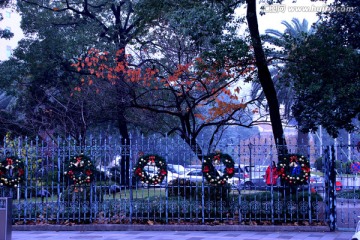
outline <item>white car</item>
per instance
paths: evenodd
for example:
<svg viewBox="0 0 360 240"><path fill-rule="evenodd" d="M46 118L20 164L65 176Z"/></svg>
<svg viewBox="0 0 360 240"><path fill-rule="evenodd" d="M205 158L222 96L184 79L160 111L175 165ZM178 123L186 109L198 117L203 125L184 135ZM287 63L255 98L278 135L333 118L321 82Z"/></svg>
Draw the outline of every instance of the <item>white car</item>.
<svg viewBox="0 0 360 240"><path fill-rule="evenodd" d="M178 174L179 176L183 175L187 172L188 172L184 167L184 166L177 164L167 164L167 167L168 171L172 172L173 173Z"/></svg>

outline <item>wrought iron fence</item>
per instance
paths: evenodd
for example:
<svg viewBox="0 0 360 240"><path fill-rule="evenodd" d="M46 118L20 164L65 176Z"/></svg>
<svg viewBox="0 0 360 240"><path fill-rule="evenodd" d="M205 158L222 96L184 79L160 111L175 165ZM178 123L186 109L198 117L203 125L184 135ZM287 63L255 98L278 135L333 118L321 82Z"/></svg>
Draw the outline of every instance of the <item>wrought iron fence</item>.
<svg viewBox="0 0 360 240"><path fill-rule="evenodd" d="M13 221L19 224L25 224L42 222L51 223L64 223L68 222L85 223L142 223L153 221L164 223L183 222L203 223L217 221L232 224L283 224L296 222L303 224L326 224L330 221L328 187L324 182L318 183L311 183L294 189L279 185L269 187L265 185L260 166L267 166L277 157L275 145L271 141L267 142L261 140L243 141L227 143L220 147L221 151L230 154L238 167L240 184L235 186L229 185L215 187L210 185L203 179L195 183L188 180L184 173L171 181L169 175L160 185L150 186L139 183L133 179L133 168L141 154L159 154L169 163L194 168L202 163L181 139L175 138L144 137L132 138L124 145L121 139L107 138L89 138L80 145L71 138L46 140L21 138L11 140L4 140L4 144L0 150L2 157L16 155L25 162L25 182L15 187L0 186L0 196L9 196L13 198ZM335 191L333 197L339 197L341 206L337 208L338 227L354 228L357 223L353 221L359 213L358 203L360 198L359 187L356 183L357 175L351 174L354 184L348 185L348 175L338 175L337 181L342 183L342 191ZM65 162L73 156L82 153L90 157L96 166L95 180L90 184L72 185L65 176ZM129 158L129 184L121 184L119 167L124 158ZM316 146L308 145L301 147L303 154L314 161L320 157ZM298 152L300 148L290 142L289 147L290 152ZM360 157L355 146L351 146L354 158ZM349 146L338 145L338 153L344 147L348 150ZM250 173L246 172L246 166L250 166ZM252 185L245 184L250 178ZM341 162L341 157L333 157ZM324 159L323 166L328 163ZM341 163L338 171L342 170ZM260 177L256 177L257 170Z"/></svg>

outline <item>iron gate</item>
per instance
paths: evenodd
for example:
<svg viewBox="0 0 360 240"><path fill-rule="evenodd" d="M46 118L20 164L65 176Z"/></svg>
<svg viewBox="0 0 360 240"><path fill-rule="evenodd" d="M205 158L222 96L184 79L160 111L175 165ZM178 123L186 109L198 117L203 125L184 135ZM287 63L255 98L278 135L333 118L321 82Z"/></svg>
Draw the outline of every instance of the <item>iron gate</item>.
<svg viewBox="0 0 360 240"><path fill-rule="evenodd" d="M25 161L25 168L26 181L16 188L0 187L1 196L11 196L13 200L13 221L19 224L37 223L42 222L59 224L68 222L93 223L141 223L151 221L164 223L183 222L190 222L203 224L207 222L220 222L232 224L289 224L293 223L309 225L314 224L329 224L332 230L344 225L345 215L357 221L358 186L346 186L341 192L336 189L336 178L334 148L327 148L323 157L325 184L313 185L309 184L289 192L284 186L271 186L260 185L233 187L233 186L213 188L203 180L195 184L184 181L165 181L159 186L144 186L130 179L128 185L120 184L118 168L123 154L129 157L130 176L134 175L132 169L138 158L139 153L155 153L164 157L168 163L191 167L202 164L190 149L180 138L148 138L140 137L131 139L127 146L119 145L120 140L105 138L91 138L81 146L71 139L58 139L50 141L31 140L18 138L12 142L6 142L1 150L4 155L15 154ZM241 166L238 171L240 178L247 179L246 173L239 170L247 165L256 167L265 166L277 159L276 148L274 144L256 140L222 145L222 151L229 153L235 161L236 165ZM88 155L96 164L98 171L94 182L87 185L74 186L67 184L63 175L65 160L80 153ZM301 146L302 149L307 149L306 156L313 159L320 157L313 146ZM288 144L289 152L297 152L300 146ZM356 223L352 220L344 227L353 228ZM336 206L336 199L338 199L341 194L340 207Z"/></svg>

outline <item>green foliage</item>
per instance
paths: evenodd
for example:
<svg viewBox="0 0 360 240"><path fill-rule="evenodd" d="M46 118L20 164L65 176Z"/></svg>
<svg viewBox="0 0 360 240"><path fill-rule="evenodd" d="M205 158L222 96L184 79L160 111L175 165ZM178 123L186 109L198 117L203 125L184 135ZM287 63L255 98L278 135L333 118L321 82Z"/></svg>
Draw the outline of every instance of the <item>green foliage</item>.
<svg viewBox="0 0 360 240"><path fill-rule="evenodd" d="M303 44L297 46L291 53L291 59L287 65L287 73L285 77L289 76L293 79L293 83L296 99L292 109L294 115L299 124L299 129L305 132L316 131L319 125L322 125L330 135L337 138L339 129L344 129L351 132L356 128L351 121L355 118L360 118L360 100L359 93L360 89L359 80L359 75L360 56L355 49L345 45L338 33L324 27L319 27L316 34L309 36Z"/></svg>
<svg viewBox="0 0 360 240"><path fill-rule="evenodd" d="M69 159L66 159L65 164L65 170L64 175L66 175L67 176L70 183L76 185L85 185L90 183L94 180L95 176L96 169L94 164L92 160L87 156L82 154L79 155L70 157Z"/></svg>
<svg viewBox="0 0 360 240"><path fill-rule="evenodd" d="M21 159L15 156L6 156L0 163L0 185L3 186L13 187L17 187L24 181L25 177L25 168L24 161Z"/></svg>
<svg viewBox="0 0 360 240"><path fill-rule="evenodd" d="M341 161L337 160L336 162L335 160L335 164L337 172L337 173L342 174L352 174L351 166L352 162L353 161Z"/></svg>
<svg viewBox="0 0 360 240"><path fill-rule="evenodd" d="M171 181L168 185L169 188L168 189L169 196L179 196L184 197L188 199L191 198L195 198L197 190L197 187L195 183L185 179L178 178L176 179Z"/></svg>
<svg viewBox="0 0 360 240"><path fill-rule="evenodd" d="M169 196L179 196L184 197L187 199L196 199L194 198L200 199L202 198L201 193L202 185L201 187L202 182L197 184L188 180L178 178L169 183ZM219 186L210 185L208 184L204 184L204 200L206 201L211 200L218 201L220 200L225 201L229 199L231 190L231 185L227 184Z"/></svg>
<svg viewBox="0 0 360 240"><path fill-rule="evenodd" d="M250 201L248 202L255 201L269 201L273 198L274 201L278 201L285 200L287 201L291 200L296 202L307 201L309 197L310 196L310 201L312 202L323 201L323 197L318 193L310 193L310 195L309 194L306 190L306 189L291 193L291 194L286 193L285 196L283 193L283 189L280 189L274 188L275 191L272 193L269 191L242 194L240 197L243 200Z"/></svg>
<svg viewBox="0 0 360 240"><path fill-rule="evenodd" d="M202 165L202 171L204 176L208 182L209 184L218 185L225 185L228 179L233 177L235 173L234 166L234 162L230 155L226 154L218 153L212 153L206 156L205 155ZM216 169L214 165L218 165L220 164L224 164L223 175L219 177L219 174Z"/></svg>
<svg viewBox="0 0 360 240"><path fill-rule="evenodd" d="M324 158L320 157L316 159L314 165L316 169L316 170L321 171L323 171L323 159Z"/></svg>
<svg viewBox="0 0 360 240"><path fill-rule="evenodd" d="M90 201L92 196L92 199L98 201L102 202L104 200L104 196L107 192L105 191L107 190L100 187L87 186L83 186L79 185L81 186L68 186L61 194L61 200L65 201L66 202L75 202Z"/></svg>
<svg viewBox="0 0 360 240"><path fill-rule="evenodd" d="M139 157L138 161L135 167L134 168L134 176L140 180L143 183L151 185L156 184L154 185L159 184L163 181L167 174L167 167L166 160L162 157L158 155L154 154L151 154ZM151 175L143 168L148 168L146 167L150 167L157 172L152 173L155 175Z"/></svg>
<svg viewBox="0 0 360 240"><path fill-rule="evenodd" d="M279 160L277 168L278 169L278 173L282 181L285 185L291 186L295 186L307 184L307 180L309 179L310 175L310 165L309 161L305 156L298 154L287 154L287 155L280 157Z"/></svg>
<svg viewBox="0 0 360 240"><path fill-rule="evenodd" d="M241 199L241 200L245 200L250 202L253 201L269 201L273 198L274 201L277 201L282 199L282 195L280 194L276 191L272 195L270 191L266 191L264 192L248 193L240 195Z"/></svg>

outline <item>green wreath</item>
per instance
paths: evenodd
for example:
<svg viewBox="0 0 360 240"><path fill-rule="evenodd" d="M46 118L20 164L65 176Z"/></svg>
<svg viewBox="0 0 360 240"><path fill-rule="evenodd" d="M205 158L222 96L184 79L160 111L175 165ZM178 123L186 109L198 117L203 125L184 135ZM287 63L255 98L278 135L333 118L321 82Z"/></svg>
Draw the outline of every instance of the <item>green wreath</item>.
<svg viewBox="0 0 360 240"><path fill-rule="evenodd" d="M137 163L134 169L134 173L135 177L141 181L141 182L149 185L153 185L160 184L164 179L167 175L167 167L166 160L163 158L157 155L146 155L139 158ZM156 174L152 175L148 174L146 170L144 170L145 167L149 167L151 166L156 167L157 171Z"/></svg>
<svg viewBox="0 0 360 240"><path fill-rule="evenodd" d="M25 174L25 170L24 162L20 159L14 156L6 157L6 158L0 162L0 186L16 187L24 181Z"/></svg>
<svg viewBox="0 0 360 240"><path fill-rule="evenodd" d="M279 175L284 182L290 185L302 185L307 184L308 180L310 177L310 167L309 160L305 157L303 155L297 154L289 154L280 159L278 164L278 168Z"/></svg>
<svg viewBox="0 0 360 240"><path fill-rule="evenodd" d="M203 174L208 182L211 184L218 185L218 184L222 185L226 184L228 179L233 177L235 172L234 169L234 162L230 155L226 154L216 153L212 153L204 158L202 165L202 170ZM215 168L214 165L218 165L220 164L223 163L225 167L223 171L223 175L221 177Z"/></svg>
<svg viewBox="0 0 360 240"><path fill-rule="evenodd" d="M90 183L94 180L95 176L96 169L92 161L89 157L82 154L79 155L75 156L74 156L69 159L65 166L65 170L64 175L68 177L73 183L75 185L86 184Z"/></svg>

